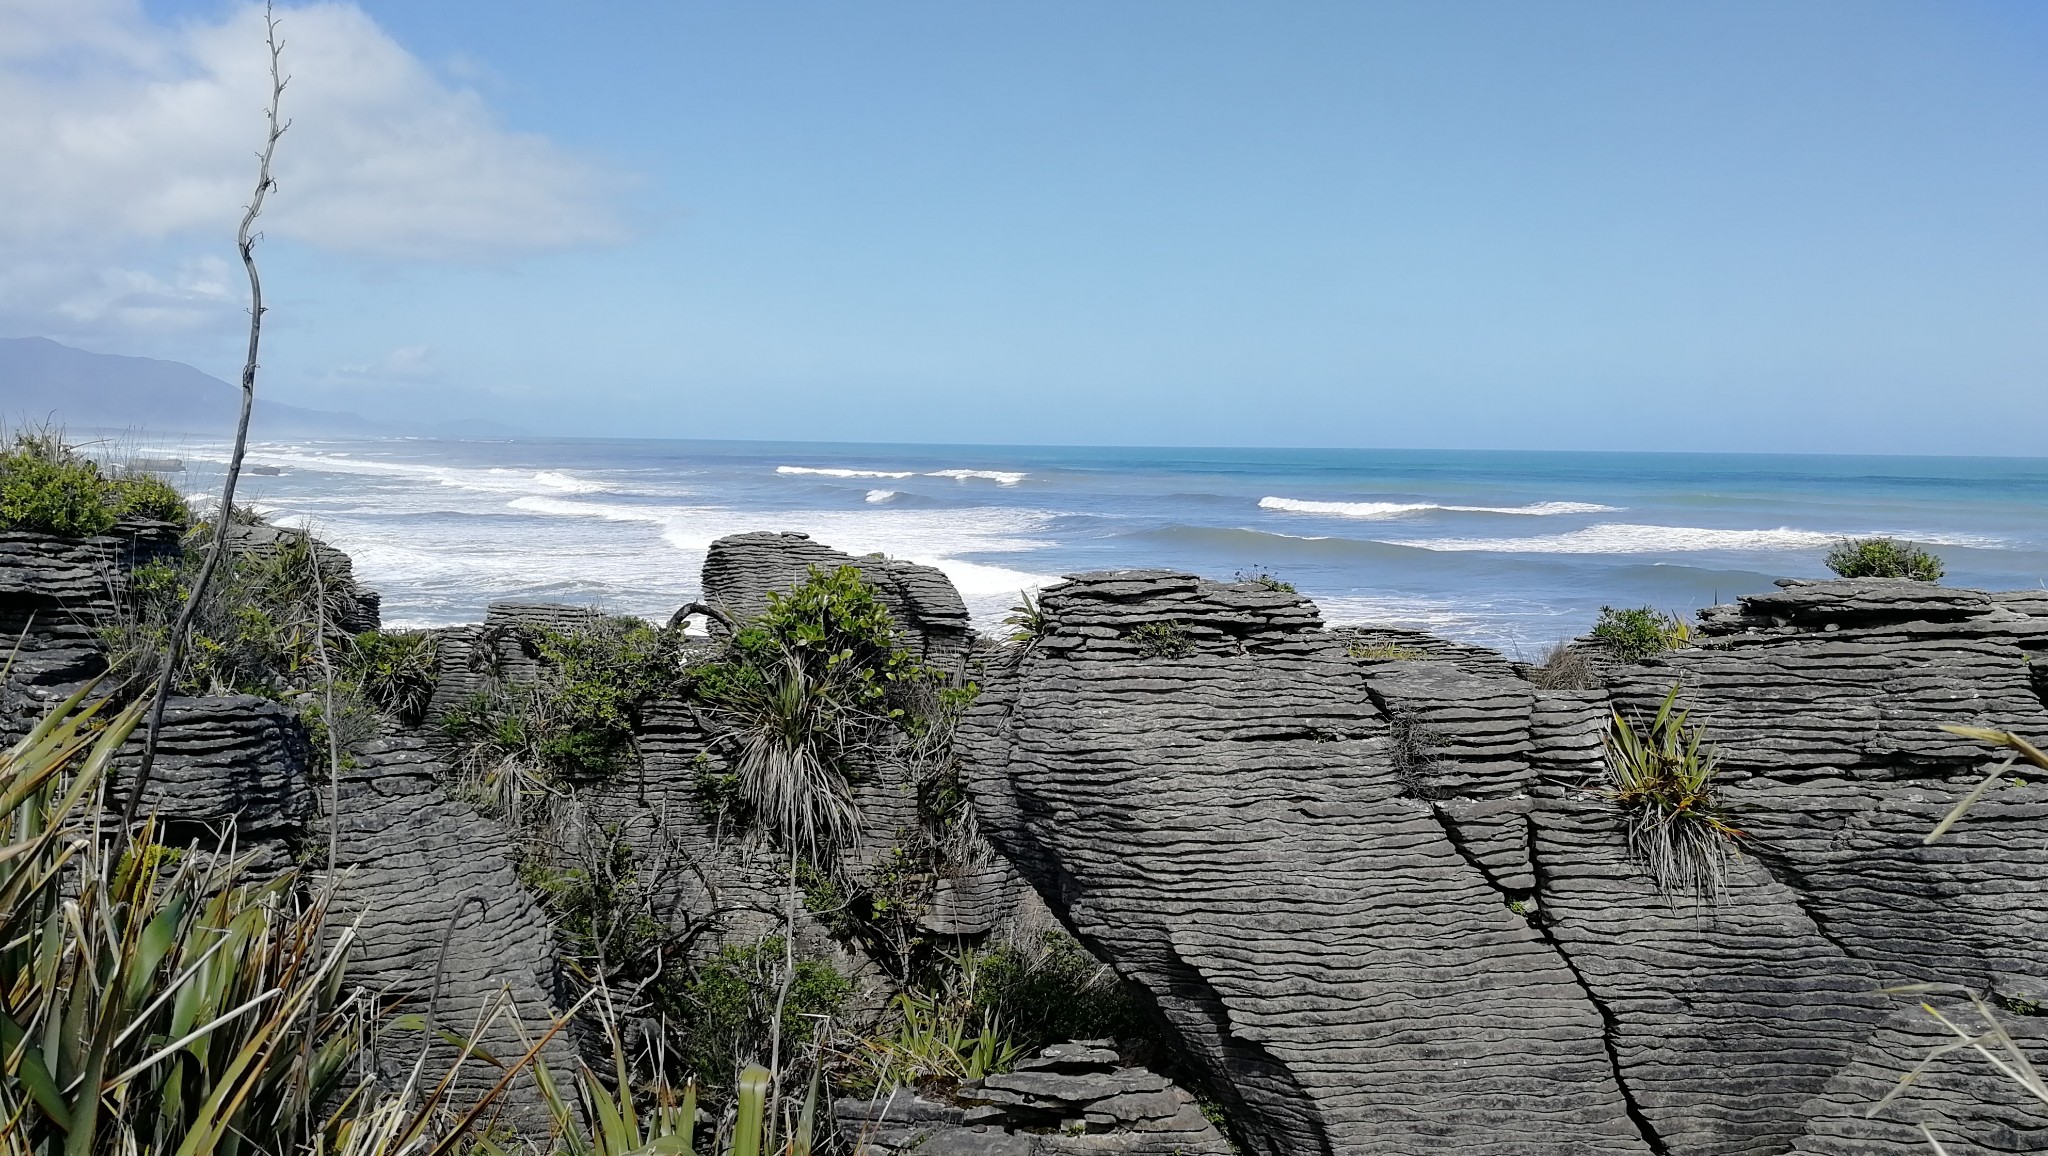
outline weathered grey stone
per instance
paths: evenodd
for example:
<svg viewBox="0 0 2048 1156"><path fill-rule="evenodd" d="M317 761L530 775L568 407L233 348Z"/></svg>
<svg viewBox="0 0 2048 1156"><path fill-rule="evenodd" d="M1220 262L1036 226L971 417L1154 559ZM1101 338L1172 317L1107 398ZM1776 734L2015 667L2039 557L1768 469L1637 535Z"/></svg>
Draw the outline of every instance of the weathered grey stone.
<svg viewBox="0 0 2048 1156"><path fill-rule="evenodd" d="M703 599L740 622L764 612L770 594L786 592L804 581L813 567L826 570L853 565L876 591L920 661L947 671L964 658L972 642L969 614L962 600L944 573L930 566L872 555L855 557L814 542L802 533L748 533L721 538L710 546L703 568Z"/></svg>
<svg viewBox="0 0 2048 1156"><path fill-rule="evenodd" d="M1355 663L1302 598L1153 571L1088 574L1047 590L1041 602L1051 629L1007 677L995 678L963 728L962 747L986 830L1082 938L1154 999L1211 1088L1226 1096L1254 1151L1272 1155L1314 1152L1646 1152L1614 1078L1599 1013L1556 951L1453 846L1427 804L1410 793L1392 761L1390 727ZM1139 625L1177 622L1193 645L1181 658L1142 658Z"/></svg>
<svg viewBox="0 0 2048 1156"><path fill-rule="evenodd" d="M356 746L339 782L339 813L334 823L336 928L356 922L359 937L350 965L350 980L385 993L404 1010L432 1015L439 1026L460 1038L469 1035L490 1003L504 993L511 1006L483 1032L482 1044L497 1056L517 1056L538 1039L552 1026L557 978L551 924L534 898L519 881L513 845L502 827L467 804L450 800L440 785L446 771L419 739L393 733ZM381 1071L399 1080L425 1045L431 1049L430 1071L444 1071L456 1054L444 1041L406 1033L385 1033L377 1057ZM515 1117L538 1125L546 1116L529 1082L521 1081L509 1094ZM567 1036L558 1036L542 1056L556 1072L574 1072L576 1059ZM481 1092L497 1079L497 1070L471 1062L457 1085L466 1095Z"/></svg>

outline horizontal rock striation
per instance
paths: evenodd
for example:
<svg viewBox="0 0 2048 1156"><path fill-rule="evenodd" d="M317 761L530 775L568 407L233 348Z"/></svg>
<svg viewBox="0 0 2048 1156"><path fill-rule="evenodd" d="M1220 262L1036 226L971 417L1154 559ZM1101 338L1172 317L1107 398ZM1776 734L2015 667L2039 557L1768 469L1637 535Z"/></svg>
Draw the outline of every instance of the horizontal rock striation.
<svg viewBox="0 0 2048 1156"><path fill-rule="evenodd" d="M19 531L0 531L0 637L11 657L0 693L0 739L24 733L37 715L107 668L101 631L115 624L128 597L129 576L135 566L176 555L179 537L176 526L157 522L123 522L107 534L83 540Z"/></svg>
<svg viewBox="0 0 2048 1156"><path fill-rule="evenodd" d="M1047 629L989 689L962 729L962 747L986 830L1089 945L1150 997L1213 1091L1229 1100L1241 1138L1260 1154L1452 1151L1479 1153L1648 1152L1614 1077L1600 1014L1558 953L1455 844L1395 763L1393 730L1342 643L1323 632L1313 606L1293 594L1152 571L1082 575L1044 593ZM1162 622L1185 644L1158 655Z"/></svg>
<svg viewBox="0 0 2048 1156"><path fill-rule="evenodd" d="M332 827L338 927L353 922L360 937L348 971L350 980L378 992L400 1009L430 1016L434 1024L460 1038L468 1037L485 1016L502 1005L503 1012L482 1034L482 1045L497 1057L518 1056L550 1029L555 1009L557 979L551 922L518 877L514 848L504 828L468 804L449 799L441 786L447 771L419 739L390 732L357 745L340 777ZM377 1042L377 1065L385 1076L401 1081L424 1047L430 1048L429 1072L442 1072L457 1056L443 1038L388 1031ZM509 1094L515 1117L537 1124L545 1122L544 1109L528 1081L520 1081ZM468 1096L484 1091L497 1079L497 1070L473 1061L464 1068L458 1085ZM557 1072L572 1072L576 1061L568 1039L559 1037L543 1056ZM319 847L310 858L324 867L327 848Z"/></svg>
<svg viewBox="0 0 2048 1156"><path fill-rule="evenodd" d="M964 658L973 643L969 615L962 599L944 573L932 567L873 554L856 557L811 541L806 534L757 532L730 536L712 543L702 570L703 600L741 622L765 611L770 593L784 593L804 581L813 567L828 571L850 565L856 567L888 608L919 660L947 671Z"/></svg>
<svg viewBox="0 0 2048 1156"><path fill-rule="evenodd" d="M144 791L140 813L155 816L164 826L164 841L174 846L191 844L208 851L220 846L258 854L257 870L286 868L314 810L313 785L309 778L311 761L305 734L295 713L275 700L245 695L199 697L173 696L167 703L151 777ZM143 734L139 727L114 760L110 798L116 806L126 797L139 763Z"/></svg>
<svg viewBox="0 0 2048 1156"><path fill-rule="evenodd" d="M1306 604L1261 606L1273 593L1150 572L1082 576L1046 593L1049 630L995 671L961 741L985 828L1072 926L1154 999L1258 1152L1634 1150L1668 1154L1926 1152L1920 1125L1989 1153L2048 1149L2048 1116L1984 1066L1953 1060L1875 1116L1865 1116L1940 1037L1925 1012L1878 989L1907 982L1960 984L1984 994L2016 1037L2040 1042L2048 939L2048 788L2006 785L1932 848L1921 839L1990 765L1987 749L1938 729L1953 722L2048 734L2035 658L2048 648L2048 599L1878 581L1799 583L1702 614L1701 645L1612 671L1606 691L1539 690L1503 662L1355 631L1320 633ZM1673 685L1724 756L1719 796L1748 837L1716 903L1662 894L1627 852L1601 748L1611 710L1646 719ZM1933 996L1958 1023L1976 1023L1966 1001ZM1520 941L1479 916L1485 907L1528 935ZM1546 1090L1515 1090L1535 1070Z"/></svg>
<svg viewBox="0 0 2048 1156"><path fill-rule="evenodd" d="M857 1151L882 1156L898 1153L1003 1156L1058 1156L1087 1153L1121 1156L1228 1156L1234 1149L1205 1115L1193 1096L1161 1075L1136 1066L1125 1066L1111 1041L1084 1041L1053 1045L1016 1065L1016 1071L964 1084L958 1097L967 1107L928 1100L902 1088L864 1100L843 1099L834 1106L835 1123L843 1140Z"/></svg>

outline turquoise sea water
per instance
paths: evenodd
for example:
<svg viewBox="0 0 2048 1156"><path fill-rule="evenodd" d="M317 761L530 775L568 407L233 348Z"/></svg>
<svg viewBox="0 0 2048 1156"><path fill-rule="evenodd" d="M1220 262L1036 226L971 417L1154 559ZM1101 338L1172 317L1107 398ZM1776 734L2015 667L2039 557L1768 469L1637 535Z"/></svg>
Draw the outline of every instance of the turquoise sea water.
<svg viewBox="0 0 2048 1156"><path fill-rule="evenodd" d="M1221 578L1260 568L1295 584L1334 622L1371 621L1419 627L1528 655L1587 628L1602 605L1652 605L1681 612L1768 587L1775 577L1823 577L1822 554L1840 536L1891 533L1927 544L1947 560L1951 583L2001 588L2038 587L2048 580L2048 459L946 446L560 439L406 440L261 443L249 458L280 473L246 478L244 494L281 521L303 519L355 556L360 577L384 592L387 621L415 625L473 620L496 598L591 600L622 612L663 615L694 595L704 550L717 536L752 529L800 530L852 553L878 551L940 566L953 576L981 623L993 624L1026 589L1084 570L1164 566ZM213 486L219 447L184 445L188 489Z"/></svg>

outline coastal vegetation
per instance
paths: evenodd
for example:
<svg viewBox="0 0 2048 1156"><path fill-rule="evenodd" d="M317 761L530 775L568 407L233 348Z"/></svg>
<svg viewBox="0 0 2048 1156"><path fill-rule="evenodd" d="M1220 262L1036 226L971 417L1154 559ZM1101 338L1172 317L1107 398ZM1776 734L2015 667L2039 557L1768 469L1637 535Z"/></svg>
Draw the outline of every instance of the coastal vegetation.
<svg viewBox="0 0 2048 1156"><path fill-rule="evenodd" d="M1900 578L1932 583L1943 577L1944 567L1939 557L1914 544L1887 537L1870 537L1859 539L1844 539L1825 556L1825 564L1838 576L1846 578Z"/></svg>
<svg viewBox="0 0 2048 1156"><path fill-rule="evenodd" d="M126 472L109 477L98 463L65 441L60 430L18 431L0 454L0 530L28 531L80 539L106 533L124 518L166 522L182 528L190 523L191 513L182 495L160 477L144 472Z"/></svg>
<svg viewBox="0 0 2048 1156"><path fill-rule="evenodd" d="M1630 663L1690 645L1691 630L1682 619L1649 606L1626 608L1602 606L1597 620L1590 633L1592 644L1617 661Z"/></svg>
<svg viewBox="0 0 2048 1156"><path fill-rule="evenodd" d="M1623 835L1628 851L1667 897L1688 896L1695 900L1717 900L1723 890L1729 859L1745 836L1727 818L1713 791L1720 755L1689 720L1689 712L1676 709L1679 687L1675 684L1647 724L1613 711L1605 743L1610 785L1607 796L1621 812Z"/></svg>
<svg viewBox="0 0 2048 1156"><path fill-rule="evenodd" d="M1540 663L1531 668L1529 676L1533 684L1544 689L1581 691L1599 689L1602 684L1598 672L1580 647L1568 642L1558 642L1547 651Z"/></svg>
<svg viewBox="0 0 2048 1156"><path fill-rule="evenodd" d="M1177 658L1193 653L1194 640L1183 623L1171 621L1142 623L1131 630L1128 636L1136 643L1140 656L1150 658Z"/></svg>

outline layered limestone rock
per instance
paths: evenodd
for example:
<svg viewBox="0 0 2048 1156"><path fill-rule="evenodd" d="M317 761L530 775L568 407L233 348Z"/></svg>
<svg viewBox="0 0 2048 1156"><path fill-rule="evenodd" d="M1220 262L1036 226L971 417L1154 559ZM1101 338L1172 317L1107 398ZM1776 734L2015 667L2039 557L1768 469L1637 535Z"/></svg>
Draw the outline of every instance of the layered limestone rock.
<svg viewBox="0 0 2048 1156"><path fill-rule="evenodd" d="M163 840L170 845L230 849L257 855L254 868L260 872L288 867L314 813L314 785L310 779L311 759L303 730L294 712L274 700L244 695L198 697L174 696L167 703L153 768L141 802L140 814L156 816L164 826ZM139 764L142 735L140 727L115 758L110 795L114 806L126 798Z"/></svg>
<svg viewBox="0 0 2048 1156"><path fill-rule="evenodd" d="M990 1076L961 1087L958 1104L930 1101L904 1088L862 1099L841 1099L833 1113L841 1138L857 1152L878 1156L915 1152L920 1156L1059 1156L1086 1153L1120 1156L1228 1156L1234 1149L1207 1118L1193 1096L1164 1077L1139 1066L1125 1066L1112 1041L1096 1040L1053 1045L1017 1064L1013 1072Z"/></svg>
<svg viewBox="0 0 2048 1156"><path fill-rule="evenodd" d="M1616 1082L1600 1014L1561 956L1459 848L1395 762L1395 731L1342 640L1323 632L1312 604L1292 594L1147 570L1084 575L1044 592L1045 630L990 687L963 729L961 744L984 827L1077 933L1156 1003L1184 1054L1228 1102L1242 1139L1262 1154L1446 1151L1517 1153L1649 1152Z"/></svg>
<svg viewBox="0 0 2048 1156"><path fill-rule="evenodd" d="M814 542L806 534L757 532L730 536L712 543L702 571L703 600L739 622L765 611L770 593L783 593L805 581L813 567L829 571L847 565L855 566L885 604L921 662L949 671L965 656L973 641L968 610L948 578L934 567L873 555L855 557Z"/></svg>
<svg viewBox="0 0 2048 1156"><path fill-rule="evenodd" d="M550 920L518 877L515 849L504 827L443 791L447 772L420 739L389 731L354 747L336 786L338 811L330 815L334 845L337 926L355 924L359 939L350 963L349 979L380 992L396 1008L426 1016L433 1026L463 1039L495 1012L480 1041L494 1056L518 1056L549 1030L555 1014L558 979ZM457 1057L440 1035L386 1033L377 1041L376 1060L383 1074L401 1081L424 1047L429 1050L429 1072L440 1072ZM540 1124L545 1113L527 1081L508 1095L515 1116ZM496 1069L472 1062L463 1069L460 1087L472 1094L485 1090L498 1076ZM569 1039L559 1036L542 1056L558 1072L575 1070ZM310 858L324 866L326 848L321 847Z"/></svg>
<svg viewBox="0 0 2048 1156"><path fill-rule="evenodd" d="M24 733L34 718L106 668L101 631L114 624L127 597L129 575L135 566L177 554L179 532L167 522L122 522L107 534L81 540L20 531L0 531L0 638L12 656L0 695L0 739Z"/></svg>
<svg viewBox="0 0 2048 1156"><path fill-rule="evenodd" d="M1870 1120L1865 1115L1938 1040L1939 1024L1879 988L1908 982L1961 984L1989 995L2015 1037L2039 1045L2048 926L2048 790L2008 785L1934 847L1921 839L1988 766L1986 749L1937 729L1956 722L2048 734L2033 657L2048 647L2048 599L1877 581L1798 584L1703 615L1703 645L1615 671L1609 692L1540 691L1486 657L1375 634L1317 632L1307 605L1269 592L1153 572L1083 576L1045 593L1049 631L996 673L962 740L986 828L1089 944L1149 993L1259 1152L1633 1150L1677 1154L1926 1152L1921 1130L1992 1153L2048 1146L2048 1119L1988 1068L1953 1060ZM1748 838L1717 904L1664 895L1626 851L1600 745L1611 710L1647 718L1673 686L1725 757L1720 794ZM1967 1004L1935 998L1960 1023L1977 1023ZM1502 934L1480 911L1506 917L1527 939Z"/></svg>

